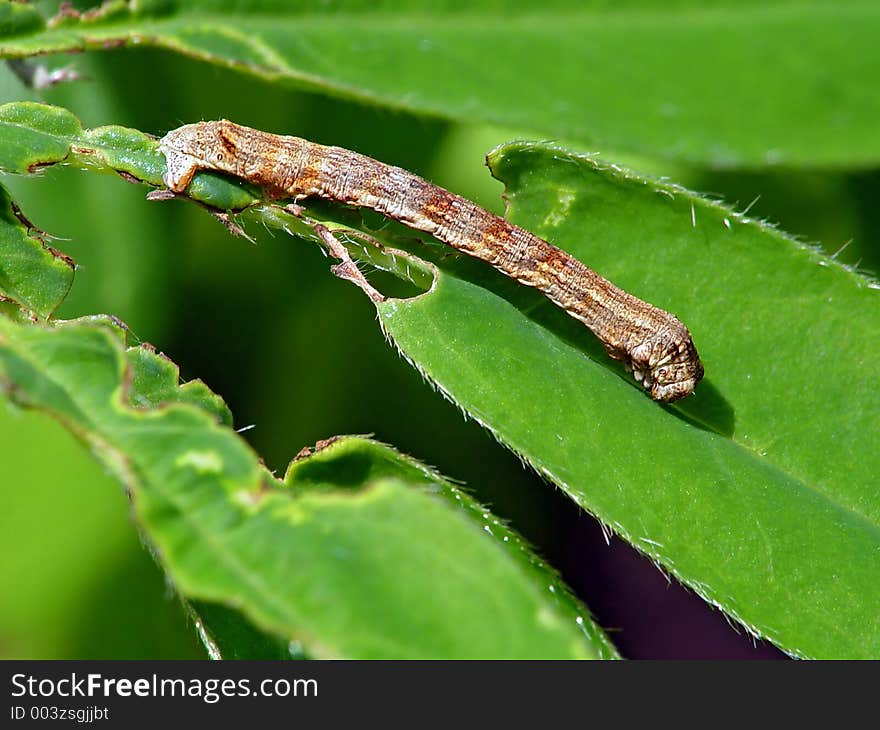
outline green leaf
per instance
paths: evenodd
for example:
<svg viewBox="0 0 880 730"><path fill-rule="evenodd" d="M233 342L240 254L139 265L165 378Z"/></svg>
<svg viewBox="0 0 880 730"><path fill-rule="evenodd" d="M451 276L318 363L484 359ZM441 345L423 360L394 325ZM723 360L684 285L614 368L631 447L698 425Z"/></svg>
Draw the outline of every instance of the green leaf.
<svg viewBox="0 0 880 730"><path fill-rule="evenodd" d="M648 180L550 145L519 143L501 147L489 156L493 173L506 183L512 220L564 248L634 294L676 313L690 327L707 371L695 397L666 408L654 403L605 353L588 331L538 295L471 261L441 267L431 291L407 300L391 299L379 306L381 324L407 358L447 395L580 504L716 606L794 655L809 657L880 657L880 491L880 431L877 427L880 296L877 284L769 227L677 187Z"/></svg>
<svg viewBox="0 0 880 730"><path fill-rule="evenodd" d="M165 168L164 156L157 151L157 141L143 132L119 126L106 126L84 131L77 117L66 109L34 102L14 102L0 105L0 172L23 174L34 172L38 168L61 163L121 174L127 179L160 188ZM215 207L225 210L238 210L253 204L256 200L246 186L217 175L197 175L189 195L196 200L210 200Z"/></svg>
<svg viewBox="0 0 880 730"><path fill-rule="evenodd" d="M880 161L880 142L874 125L880 113L880 68L876 40L880 32L880 6L864 0L743 2L614 3L561 0L527 4L492 0L434 3L429 9L421 3L305 3L212 1L112 3L79 19L65 15L49 25L9 0L0 4L1 55L7 57L150 44L250 73L264 80L466 122L486 122L603 149L620 149L721 166L871 166Z"/></svg>
<svg viewBox="0 0 880 730"><path fill-rule="evenodd" d="M8 297L43 319L47 319L61 303L71 287L75 268L72 260L47 245L43 234L28 221L10 197L4 186L0 185L0 299Z"/></svg>
<svg viewBox="0 0 880 730"><path fill-rule="evenodd" d="M216 395L201 380L191 380L179 386L179 368L172 360L149 345L141 345L127 350L126 354L129 362L132 380L129 391L131 405L146 409L156 408L164 403L179 402L192 404L212 415L218 422L231 427L233 422L232 415L222 398Z"/></svg>
<svg viewBox="0 0 880 730"><path fill-rule="evenodd" d="M37 32L44 29L45 23L42 17L36 9L30 6L13 2L3 2L0 6L0 37L8 38L27 33Z"/></svg>
<svg viewBox="0 0 880 730"><path fill-rule="evenodd" d="M241 612L244 623L234 614L211 615L212 632L229 630L219 641L232 655L277 654L278 640L298 641L310 656L361 657L608 657L615 652L553 575L495 518L433 472L379 444L360 438L344 438L323 447L316 455L293 464L283 484L271 477L239 436L221 424L223 413L202 393L171 394L177 371L149 349L126 356L119 324L106 318L46 326L19 324L0 317L0 380L17 403L50 412L79 434L127 485L139 522L178 589L190 600L220 604Z"/></svg>

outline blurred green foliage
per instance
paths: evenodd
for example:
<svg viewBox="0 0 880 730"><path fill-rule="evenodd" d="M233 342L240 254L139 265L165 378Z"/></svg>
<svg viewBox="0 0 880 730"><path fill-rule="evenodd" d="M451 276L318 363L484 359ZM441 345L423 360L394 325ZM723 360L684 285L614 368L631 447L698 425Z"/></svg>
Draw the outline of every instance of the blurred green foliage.
<svg viewBox="0 0 880 730"><path fill-rule="evenodd" d="M183 378L199 377L227 399L239 426L254 425L245 435L272 468L280 471L301 447L336 433L369 433L435 465L446 474L482 488L476 496L507 518L544 553L556 553L555 495L482 430L434 392L388 347L375 326L373 306L353 287L329 275L319 248L253 227L256 247L230 237L223 227L192 205L144 203L144 188L56 166L35 179L7 179L11 192L37 226L64 239L56 244L79 263L74 289L58 316L71 317L98 312L113 313L181 365ZM0 536L3 558L0 562L0 655L7 657L185 657L202 655L187 620L131 525L122 490L58 424L37 414L14 412L0 405ZM285 89L160 51L131 49L81 56L44 59L49 65L74 64L86 80L35 93L28 90L6 69L0 75L0 101L34 98L68 107L87 125L122 124L159 134L188 121L227 117L248 125L347 147L415 171L492 209L503 210L500 187L479 163L484 152L516 134L483 126L463 126ZM716 172L632 157L621 161L742 205L758 199L752 210L821 245L842 260L876 272L880 264L880 218L876 204L880 175L872 170L851 173L818 171Z"/></svg>

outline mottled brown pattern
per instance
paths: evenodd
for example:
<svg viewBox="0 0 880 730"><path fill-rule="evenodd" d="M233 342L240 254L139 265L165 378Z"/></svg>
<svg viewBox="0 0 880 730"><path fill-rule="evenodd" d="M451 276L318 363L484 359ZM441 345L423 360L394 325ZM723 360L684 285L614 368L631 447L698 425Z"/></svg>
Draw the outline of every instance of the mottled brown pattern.
<svg viewBox="0 0 880 730"><path fill-rule="evenodd" d="M670 402L691 394L704 371L688 330L676 317L623 291L562 250L470 202L407 171L341 148L322 146L300 138L270 134L224 120L183 126L168 133L159 144L167 162L166 184L172 191L183 192L198 169L224 172L258 185L274 198L299 200L314 196L349 205L373 209L412 228L426 232L458 250L485 261L522 284L536 288L595 333L612 357L623 362L655 400Z"/></svg>

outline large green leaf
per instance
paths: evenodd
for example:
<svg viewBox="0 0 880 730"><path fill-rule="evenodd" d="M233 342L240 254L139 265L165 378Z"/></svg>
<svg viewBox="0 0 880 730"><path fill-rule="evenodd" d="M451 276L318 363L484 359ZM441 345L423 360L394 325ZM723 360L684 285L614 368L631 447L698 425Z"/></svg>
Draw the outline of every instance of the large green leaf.
<svg viewBox="0 0 880 730"><path fill-rule="evenodd" d="M179 2L172 0L107 3L102 11L78 18L69 13L49 24L33 9L8 1L0 3L0 54L7 57L150 44L251 73L264 79L462 121L488 122L592 146L649 153L716 165L871 165L880 160L880 143L874 129L880 106L875 90L880 82L880 6L863 0L790 2L630 2L614 4L565 0L525 4L506 1L420 3L318 2L292 4L268 0Z"/></svg>
<svg viewBox="0 0 880 730"><path fill-rule="evenodd" d="M344 438L293 464L283 484L271 477L239 436L221 423L226 411L202 385L177 388L177 370L147 348L125 351L119 325L99 319L46 326L21 324L0 316L0 381L17 403L52 413L90 444L97 455L127 484L138 520L166 569L183 596L235 608L264 632L302 645L311 656L394 658L552 657L577 658L614 656L613 649L555 577L505 526L456 488L426 468L384 446L361 438ZM277 657L277 643L267 639L262 649ZM215 610L211 630L224 630ZM243 624L233 616L232 626L240 637ZM249 646L254 647L254 631L247 631Z"/></svg>
<svg viewBox="0 0 880 730"><path fill-rule="evenodd" d="M795 655L815 657L880 657L880 432L877 428L880 297L876 283L772 229L674 186L652 182L548 145L511 144L489 156L493 173L505 182L513 220L565 248L633 292L678 314L690 326L707 371L695 397L669 408L656 405L602 353L589 333L541 298L475 266L443 267L429 294L379 304L381 324L404 354L449 396L573 498L711 602Z"/></svg>

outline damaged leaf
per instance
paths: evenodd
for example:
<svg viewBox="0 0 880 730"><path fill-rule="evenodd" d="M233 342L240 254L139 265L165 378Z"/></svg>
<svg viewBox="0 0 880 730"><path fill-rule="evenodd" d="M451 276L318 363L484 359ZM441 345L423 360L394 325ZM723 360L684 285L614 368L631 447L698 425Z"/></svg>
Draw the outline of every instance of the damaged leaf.
<svg viewBox="0 0 880 730"><path fill-rule="evenodd" d="M41 319L48 319L66 296L72 284L75 266L72 260L49 246L46 241L47 235L35 228L24 216L4 187L0 185L0 296L11 299Z"/></svg>
<svg viewBox="0 0 880 730"><path fill-rule="evenodd" d="M271 477L242 439L224 424L225 414L203 389L186 385L176 394L176 370L149 349L126 353L118 325L110 320L74 321L53 326L21 325L0 317L0 382L18 404L52 413L80 436L127 486L139 524L177 589L187 599L240 611L245 623L229 612L207 610L203 632L213 650L234 655L277 657L278 647L293 642L311 656L358 658L593 658L614 656L611 645L553 574L501 522L432 471L382 445L360 438L342 438L292 466L283 484Z"/></svg>

